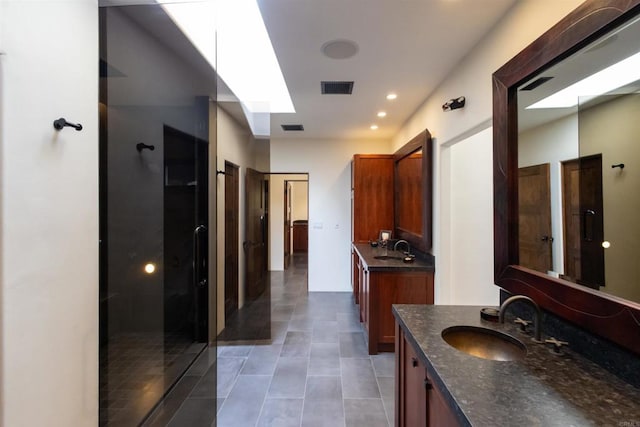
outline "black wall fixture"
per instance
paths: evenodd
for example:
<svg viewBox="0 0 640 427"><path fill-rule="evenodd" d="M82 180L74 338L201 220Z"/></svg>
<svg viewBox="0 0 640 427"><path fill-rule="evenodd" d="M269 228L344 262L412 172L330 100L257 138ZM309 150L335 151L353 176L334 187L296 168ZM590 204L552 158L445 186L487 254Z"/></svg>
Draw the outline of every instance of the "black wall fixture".
<svg viewBox="0 0 640 427"><path fill-rule="evenodd" d="M453 98L444 103L442 107L443 111L449 111L457 109L462 108L465 106L466 100L464 96L459 96L461 97Z"/></svg>
<svg viewBox="0 0 640 427"><path fill-rule="evenodd" d="M625 165L624 163L619 163L621 164L615 164L610 167L615 168L620 168L621 170L624 169Z"/></svg>
<svg viewBox="0 0 640 427"><path fill-rule="evenodd" d="M135 145L138 152L142 152L142 150L147 149L151 150L152 152L155 148L155 146L153 145L148 145L143 143L139 143Z"/></svg>
<svg viewBox="0 0 640 427"><path fill-rule="evenodd" d="M56 130L60 130L64 128L65 127L72 127L78 131L81 131L83 128L81 124L77 124L71 123L67 121L63 118L58 118L60 119L54 120L53 125Z"/></svg>

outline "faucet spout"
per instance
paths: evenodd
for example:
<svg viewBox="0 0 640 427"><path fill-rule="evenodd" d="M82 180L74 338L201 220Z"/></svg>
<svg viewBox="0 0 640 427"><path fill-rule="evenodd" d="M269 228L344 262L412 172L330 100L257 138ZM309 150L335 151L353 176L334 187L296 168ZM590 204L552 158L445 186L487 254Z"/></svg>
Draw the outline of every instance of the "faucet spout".
<svg viewBox="0 0 640 427"><path fill-rule="evenodd" d="M407 249L406 252L408 255L410 252L410 247L409 242L403 239L399 239L394 245L394 249L392 250L396 251L398 246L398 245L402 243L405 244Z"/></svg>
<svg viewBox="0 0 640 427"><path fill-rule="evenodd" d="M534 340L537 342L542 342L541 335L541 327L542 313L540 308L536 302L529 297L522 295L515 295L505 300L502 304L499 309L499 323L504 323L504 321L506 310L513 302L520 301L525 301L529 303L534 309Z"/></svg>

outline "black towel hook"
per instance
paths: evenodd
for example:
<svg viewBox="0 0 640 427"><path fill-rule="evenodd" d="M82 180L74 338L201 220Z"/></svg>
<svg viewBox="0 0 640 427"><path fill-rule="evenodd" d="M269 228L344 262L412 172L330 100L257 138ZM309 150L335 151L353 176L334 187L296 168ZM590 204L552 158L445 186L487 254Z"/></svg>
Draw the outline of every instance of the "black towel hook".
<svg viewBox="0 0 640 427"><path fill-rule="evenodd" d="M56 130L60 130L68 126L68 127L72 127L78 131L81 131L84 127L80 124L76 124L68 122L65 118L59 118L53 122L53 125Z"/></svg>
<svg viewBox="0 0 640 427"><path fill-rule="evenodd" d="M625 165L624 163L619 163L621 164L615 164L610 167L615 168L620 168L621 170L624 169Z"/></svg>
<svg viewBox="0 0 640 427"><path fill-rule="evenodd" d="M154 145L148 145L143 143L139 143L135 145L138 152L142 152L143 149L148 149L152 151L156 148L155 147Z"/></svg>

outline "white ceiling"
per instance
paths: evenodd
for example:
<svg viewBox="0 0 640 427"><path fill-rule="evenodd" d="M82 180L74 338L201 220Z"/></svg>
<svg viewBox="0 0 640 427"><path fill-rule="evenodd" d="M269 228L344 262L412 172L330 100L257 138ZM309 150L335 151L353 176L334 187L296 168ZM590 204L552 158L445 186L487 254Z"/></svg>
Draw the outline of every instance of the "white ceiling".
<svg viewBox="0 0 640 427"><path fill-rule="evenodd" d="M496 23L517 0L258 0L261 11L296 110L295 114L272 114L271 119L271 138L340 138L387 139L392 137L410 116L447 75ZM324 43L337 39L353 40L360 49L354 57L347 59L332 59L323 55L321 48ZM320 83L324 80L355 81L353 95L320 95ZM304 132L282 132L280 124L303 124ZM391 91L397 92L398 98L394 101L387 101L384 96ZM385 110L388 114L383 120L376 117L378 110ZM373 132L369 126L376 122L380 128ZM466 95L463 93L451 93L451 98Z"/></svg>

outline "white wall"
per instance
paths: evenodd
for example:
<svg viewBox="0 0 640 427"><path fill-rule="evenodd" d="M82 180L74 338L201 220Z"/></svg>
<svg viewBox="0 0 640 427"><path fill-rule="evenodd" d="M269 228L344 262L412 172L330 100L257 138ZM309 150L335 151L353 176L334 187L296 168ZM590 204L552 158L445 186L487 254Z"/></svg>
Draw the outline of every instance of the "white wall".
<svg viewBox="0 0 640 427"><path fill-rule="evenodd" d="M308 287L309 291L350 291L350 271L351 203L350 199L351 177L350 162L354 154L379 153L391 153L389 141L271 139L271 172L309 172L309 254Z"/></svg>
<svg viewBox="0 0 640 427"><path fill-rule="evenodd" d="M245 179L247 167L255 168L256 157L254 146L258 144L264 144L264 141L254 141L249 131L232 118L227 112L218 107L217 126L217 142L218 146L217 159L217 170L225 170L225 160L239 166L239 270L238 274L239 292L239 308L244 304L244 297L245 257L242 248L242 243L245 239ZM217 180L217 280L218 287L217 298L217 325L218 333L224 329L225 323L224 315L225 251L225 188L224 175L218 175Z"/></svg>
<svg viewBox="0 0 640 427"><path fill-rule="evenodd" d="M581 3L581 0L523 0L516 3L499 23L459 64L415 113L393 139L393 150L397 149L426 127L436 139L434 150L434 243L433 252L436 258L435 299L437 304L497 304L497 289L493 284L493 207L468 211L468 207L475 206L477 192L485 193L492 188L492 175L486 174L492 167L492 137L490 133L492 113L492 73ZM467 98L466 108L444 113L440 107L445 100L463 95ZM473 153L478 159L471 165L467 164L468 156ZM464 239L456 238L461 230L469 230ZM460 193L460 185L468 186L464 193ZM480 225L468 228L470 221ZM452 152L452 147L463 143Z"/></svg>
<svg viewBox="0 0 640 427"><path fill-rule="evenodd" d="M291 182L291 194L292 204L291 208L292 210L291 217L292 221L301 220L308 220L308 182L296 181Z"/></svg>
<svg viewBox="0 0 640 427"><path fill-rule="evenodd" d="M15 427L26 426L94 426L98 424L98 60L98 9L96 0L67 1L0 1L0 74L0 296L1 308L0 331L0 425ZM81 132L68 128L57 132L51 123L60 116L84 126Z"/></svg>

